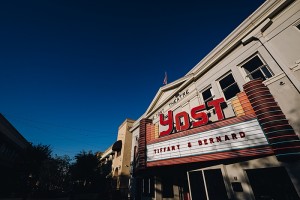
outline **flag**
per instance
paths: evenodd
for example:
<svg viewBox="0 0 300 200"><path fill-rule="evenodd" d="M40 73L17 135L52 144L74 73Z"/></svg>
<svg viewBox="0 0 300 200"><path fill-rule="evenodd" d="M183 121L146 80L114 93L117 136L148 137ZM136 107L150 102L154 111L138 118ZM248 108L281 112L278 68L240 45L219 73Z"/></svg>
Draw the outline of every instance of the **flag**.
<svg viewBox="0 0 300 200"><path fill-rule="evenodd" d="M164 85L168 84L167 83L167 73L165 71L165 76L163 82Z"/></svg>

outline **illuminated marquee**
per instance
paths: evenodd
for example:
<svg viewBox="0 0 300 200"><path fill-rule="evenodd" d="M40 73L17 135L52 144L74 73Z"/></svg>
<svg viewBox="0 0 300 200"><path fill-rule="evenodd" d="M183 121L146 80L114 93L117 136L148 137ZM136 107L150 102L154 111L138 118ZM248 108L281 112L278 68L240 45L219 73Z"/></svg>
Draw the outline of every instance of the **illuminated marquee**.
<svg viewBox="0 0 300 200"><path fill-rule="evenodd" d="M164 141L152 143L147 145L147 162L186 157L194 156L198 155L211 154L219 152L223 152L235 150L246 149L261 146L267 145L268 142L256 118L248 121L226 126L224 127L211 130L188 135L182 137L174 138Z"/></svg>
<svg viewBox="0 0 300 200"><path fill-rule="evenodd" d="M191 117L195 119L195 121L190 124L190 118L188 113L184 111L181 112L175 115L175 127L177 131L183 131L189 129L192 124L193 128L208 124L208 116L206 112L203 112L206 108L205 104L194 107L194 108L191 109ZM168 129L160 132L160 136L165 136L171 134L174 128L173 115L173 111L169 110L171 111L168 111L168 116L166 120L164 116L165 115L161 114L160 115L160 124L164 126L168 126ZM220 98L208 102L207 104L209 108L210 107L214 108L218 119L219 120L225 119L222 111L221 104L225 102L224 98ZM181 123L181 118L183 121L183 123Z"/></svg>

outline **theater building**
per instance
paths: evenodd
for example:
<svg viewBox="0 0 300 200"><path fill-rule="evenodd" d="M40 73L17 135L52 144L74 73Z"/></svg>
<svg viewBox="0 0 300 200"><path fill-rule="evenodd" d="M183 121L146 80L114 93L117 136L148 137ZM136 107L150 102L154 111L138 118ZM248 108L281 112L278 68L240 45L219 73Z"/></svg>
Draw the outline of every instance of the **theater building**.
<svg viewBox="0 0 300 200"><path fill-rule="evenodd" d="M135 199L223 199L299 199L300 191L300 92L300 1L277 0L275 1L266 1L261 6L183 77L160 88L145 113L135 122L130 130L132 134L131 173L131 196Z"/></svg>

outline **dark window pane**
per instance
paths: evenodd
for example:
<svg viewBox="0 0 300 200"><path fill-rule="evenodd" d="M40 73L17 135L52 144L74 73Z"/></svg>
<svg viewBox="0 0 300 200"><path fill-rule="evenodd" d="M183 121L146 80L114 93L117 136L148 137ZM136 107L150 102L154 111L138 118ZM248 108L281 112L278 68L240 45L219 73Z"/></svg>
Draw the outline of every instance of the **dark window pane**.
<svg viewBox="0 0 300 200"><path fill-rule="evenodd" d="M227 75L225 78L224 77L221 81L220 79L220 85L222 89L222 90L230 85L235 82L234 78L233 78L232 74Z"/></svg>
<svg viewBox="0 0 300 200"><path fill-rule="evenodd" d="M236 82L235 84L231 86L225 91L224 92L224 93L226 100L230 99L235 96L236 96L236 94L240 92L240 90Z"/></svg>
<svg viewBox="0 0 300 200"><path fill-rule="evenodd" d="M260 79L265 80L266 79L263 74L260 70L258 70L254 72L250 75L252 76L249 76L250 79Z"/></svg>
<svg viewBox="0 0 300 200"><path fill-rule="evenodd" d="M268 69L266 68L268 67L264 67L262 68L261 68L267 78L273 77L272 76L272 75Z"/></svg>
<svg viewBox="0 0 300 200"><path fill-rule="evenodd" d="M297 27L300 31L300 24L298 24Z"/></svg>
<svg viewBox="0 0 300 200"><path fill-rule="evenodd" d="M192 199L207 199L206 193L205 190L204 182L203 178L202 171L196 171L194 172L190 172L189 175L190 185L191 189L191 193Z"/></svg>
<svg viewBox="0 0 300 200"><path fill-rule="evenodd" d="M224 200L228 199L226 188L224 182L222 173L220 169L214 169L210 170L205 170L204 172L207 189L208 195L210 200Z"/></svg>
<svg viewBox="0 0 300 200"><path fill-rule="evenodd" d="M258 58L260 57L256 56L254 57L242 66L243 67L248 71L251 73L252 72L258 68L259 67L263 65L263 62Z"/></svg>
<svg viewBox="0 0 300 200"><path fill-rule="evenodd" d="M291 181L289 176L285 168L281 167L273 167L275 168L254 169L246 170L248 178L250 183L256 200L299 200L299 197L292 182Z"/></svg>
<svg viewBox="0 0 300 200"><path fill-rule="evenodd" d="M254 79L259 79L266 80L266 78L270 78L272 75L270 71L269 71L267 67L262 67L264 64L258 56L253 57L253 58L243 65L242 66L245 70L248 76L251 80Z"/></svg>
<svg viewBox="0 0 300 200"><path fill-rule="evenodd" d="M143 191L144 195L148 195L149 193L149 179L148 178L144 178L143 180L144 182L144 186Z"/></svg>
<svg viewBox="0 0 300 200"><path fill-rule="evenodd" d="M210 89L210 88L206 90L202 93L203 99L205 102L212 97L212 95Z"/></svg>

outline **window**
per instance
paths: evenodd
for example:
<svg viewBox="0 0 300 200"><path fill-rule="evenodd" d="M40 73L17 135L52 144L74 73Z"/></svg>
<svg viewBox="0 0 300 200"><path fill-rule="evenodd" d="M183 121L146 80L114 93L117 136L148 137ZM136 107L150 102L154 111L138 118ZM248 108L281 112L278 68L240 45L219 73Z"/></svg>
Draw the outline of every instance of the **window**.
<svg viewBox="0 0 300 200"><path fill-rule="evenodd" d="M149 179L148 178L144 178L143 181L143 194L146 195L149 193Z"/></svg>
<svg viewBox="0 0 300 200"><path fill-rule="evenodd" d="M299 197L291 180L289 175L284 167L272 167L274 168L251 169L246 170L247 176L251 185L255 198L256 199L299 199Z"/></svg>
<svg viewBox="0 0 300 200"><path fill-rule="evenodd" d="M272 77L272 72L268 69L267 65L262 62L262 61L257 54L256 56L253 57L241 66L245 71L247 75L245 76L247 77L251 80L256 79L260 79L265 80L268 78Z"/></svg>
<svg viewBox="0 0 300 200"><path fill-rule="evenodd" d="M154 186L155 182L154 184L154 177L149 177L145 178L141 181L143 181L142 184L143 182L142 187L143 195L145 196L154 197L154 190L155 192Z"/></svg>
<svg viewBox="0 0 300 200"><path fill-rule="evenodd" d="M300 22L296 27L300 30Z"/></svg>
<svg viewBox="0 0 300 200"><path fill-rule="evenodd" d="M233 97L238 93L240 92L240 90L232 74L231 73L227 75L219 81L220 86L227 101Z"/></svg>
<svg viewBox="0 0 300 200"><path fill-rule="evenodd" d="M205 103L206 107L208 107L207 104L208 101L212 100L214 96L212 94L211 88L212 89L210 86L209 88L208 88L203 91L202 91L201 95L202 93L203 102Z"/></svg>
<svg viewBox="0 0 300 200"><path fill-rule="evenodd" d="M121 154L121 150L119 151L117 151L117 156L118 158Z"/></svg>

